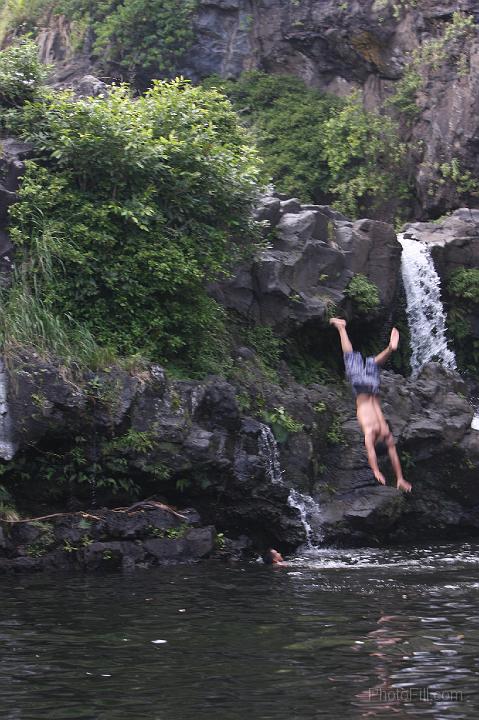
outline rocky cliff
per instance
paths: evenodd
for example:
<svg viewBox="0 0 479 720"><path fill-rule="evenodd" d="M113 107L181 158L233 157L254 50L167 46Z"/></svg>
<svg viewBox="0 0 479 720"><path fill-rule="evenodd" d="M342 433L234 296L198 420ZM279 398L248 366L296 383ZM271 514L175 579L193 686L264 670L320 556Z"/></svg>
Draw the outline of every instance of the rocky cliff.
<svg viewBox="0 0 479 720"><path fill-rule="evenodd" d="M340 3L323 0L304 0L281 2L277 0L200 0L193 19L194 39L183 60L173 71L197 81L213 74L234 79L246 70L259 69L270 73L295 75L312 87L343 96L356 89L362 90L365 108L382 112L392 96L396 95L403 137L410 147L410 172L415 184L415 204L413 215L419 218L435 217L465 203L475 208L477 201L477 185L473 179L479 177L477 154L479 88L476 69L479 57L478 10L474 0L425 0L419 3L406 0L350 0ZM80 50L72 50L70 25L66 18L51 13L44 18L39 37L42 60L56 64L55 83L72 83L96 65L98 60L92 52L92 29L87 31ZM467 20L454 20L453 14L458 12Z"/></svg>

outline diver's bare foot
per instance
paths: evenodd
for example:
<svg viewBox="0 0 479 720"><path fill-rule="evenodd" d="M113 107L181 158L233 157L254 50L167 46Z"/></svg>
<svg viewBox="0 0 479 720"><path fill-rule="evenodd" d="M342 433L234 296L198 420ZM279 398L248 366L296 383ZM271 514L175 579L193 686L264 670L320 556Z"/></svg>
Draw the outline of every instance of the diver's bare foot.
<svg viewBox="0 0 479 720"><path fill-rule="evenodd" d="M412 488L412 485L403 478L399 478L397 481L397 489L401 489L405 491L406 492L411 492Z"/></svg>
<svg viewBox="0 0 479 720"><path fill-rule="evenodd" d="M378 472L373 474L375 478L380 484L385 485L386 483L384 475L378 471Z"/></svg>
<svg viewBox="0 0 479 720"><path fill-rule="evenodd" d="M330 324L337 328L337 329L346 327L346 321L343 319L334 317L329 320Z"/></svg>
<svg viewBox="0 0 479 720"><path fill-rule="evenodd" d="M399 341L399 331L394 327L391 332L389 345L392 351L396 351L398 347Z"/></svg>

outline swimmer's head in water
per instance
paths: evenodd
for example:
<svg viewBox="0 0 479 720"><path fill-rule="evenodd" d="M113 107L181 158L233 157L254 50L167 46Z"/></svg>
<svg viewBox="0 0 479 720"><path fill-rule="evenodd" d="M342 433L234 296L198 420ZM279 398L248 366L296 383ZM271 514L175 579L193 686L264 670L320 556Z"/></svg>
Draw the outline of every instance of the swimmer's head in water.
<svg viewBox="0 0 479 720"><path fill-rule="evenodd" d="M275 564L283 562L284 560L281 554L276 549L270 548L262 555L263 562L266 564Z"/></svg>

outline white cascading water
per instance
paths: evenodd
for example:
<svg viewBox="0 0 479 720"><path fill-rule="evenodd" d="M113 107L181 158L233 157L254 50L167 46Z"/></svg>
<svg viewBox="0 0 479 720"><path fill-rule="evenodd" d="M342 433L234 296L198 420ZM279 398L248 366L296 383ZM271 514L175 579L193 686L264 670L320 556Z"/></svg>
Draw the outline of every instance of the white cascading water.
<svg viewBox="0 0 479 720"><path fill-rule="evenodd" d="M8 374L3 359L0 358L0 458L4 460L10 460L14 457L15 451L15 445L12 438L12 424L8 404Z"/></svg>
<svg viewBox="0 0 479 720"><path fill-rule="evenodd" d="M261 456L265 462L266 472L267 476L272 483L283 483L279 451L275 437L270 427L265 424L261 424L261 430L259 440L259 451ZM315 546L313 542L313 535L318 541L320 540L319 533L314 531L307 518L319 517L320 512L319 507L315 500L310 496L291 488L288 497L288 505L298 510L306 535L306 545L307 549L313 549Z"/></svg>
<svg viewBox="0 0 479 720"><path fill-rule="evenodd" d="M275 437L271 429L268 425L262 423L259 441L259 448L260 456L265 460L266 472L268 479L273 483L282 483L282 472L280 462L279 452Z"/></svg>
<svg viewBox="0 0 479 720"><path fill-rule="evenodd" d="M317 547L317 543L322 540L319 524L320 509L318 503L310 496L302 493L292 488L288 498L288 505L298 510L306 535L306 549L313 550ZM309 520L317 520L314 531L309 521Z"/></svg>
<svg viewBox="0 0 479 720"><path fill-rule="evenodd" d="M411 360L413 378L426 363L434 359L450 369L457 369L455 353L448 348L446 336L446 317L440 294L440 279L433 262L430 246L416 239L399 234L398 239L403 249L401 264L401 270L406 296L408 324L411 336L412 355ZM471 425L472 429L479 430L479 409L477 409Z"/></svg>
<svg viewBox="0 0 479 720"><path fill-rule="evenodd" d="M456 361L454 353L447 347L446 328L446 317L440 295L440 279L435 269L429 246L415 239L407 238L400 234L398 239L403 248L401 270L406 296L408 321L411 337L412 356L411 361L412 373L414 377L426 363L434 359L450 369L456 369Z"/></svg>

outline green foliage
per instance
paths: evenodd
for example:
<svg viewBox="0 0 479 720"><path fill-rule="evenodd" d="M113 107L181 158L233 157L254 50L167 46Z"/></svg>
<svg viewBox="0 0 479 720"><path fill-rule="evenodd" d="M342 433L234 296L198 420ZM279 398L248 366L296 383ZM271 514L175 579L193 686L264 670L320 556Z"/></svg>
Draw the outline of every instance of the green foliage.
<svg viewBox="0 0 479 720"><path fill-rule="evenodd" d="M154 438L150 432L144 432L136 431L130 428L125 434L116 438L110 443L110 447L112 450L131 451L142 454L148 453L154 448Z"/></svg>
<svg viewBox="0 0 479 720"><path fill-rule="evenodd" d="M96 36L94 51L107 67L114 67L131 80L139 76L167 75L175 72L177 65L194 39L191 19L192 13L197 5L197 0L123 0L123 2L106 3L113 6L111 11L92 25Z"/></svg>
<svg viewBox="0 0 479 720"><path fill-rule="evenodd" d="M336 98L307 88L301 81L294 77L269 75L258 72L245 73L238 81L226 82L216 78L209 82L223 88L239 112L246 125L253 128L261 154L265 161L265 182L271 177L280 190L289 194L312 200L328 191L329 179L328 169L323 157L323 125L341 102Z"/></svg>
<svg viewBox="0 0 479 720"><path fill-rule="evenodd" d="M193 42L192 16L199 0L101 0L97 2L86 0L6 0L0 16L0 41L9 30L20 36L37 32L39 22L47 13L64 14L71 22L73 47L81 47L87 31L93 34L93 54L105 72L116 77L125 78L146 86L152 77L162 77L174 75L178 65Z"/></svg>
<svg viewBox="0 0 479 720"><path fill-rule="evenodd" d="M401 163L405 149L399 141L395 124L386 117L364 111L359 94L354 94L344 100L309 88L295 77L266 75L257 71L243 74L237 81L226 82L216 78L209 79L208 84L221 86L231 99L247 126L252 128L265 164L265 181L271 178L281 191L315 201L333 201L337 208L354 216L378 207L393 194L406 192Z"/></svg>
<svg viewBox="0 0 479 720"><path fill-rule="evenodd" d="M459 158L454 157L448 162L441 163L437 165L440 175L439 184L445 184L448 180L455 186L456 192L460 195L468 195L479 196L479 179L474 177L470 171L464 169L461 165Z"/></svg>
<svg viewBox="0 0 479 720"><path fill-rule="evenodd" d="M380 306L380 298L378 289L376 285L370 281L362 274L357 274L352 278L347 287L344 294L353 302L355 313L360 316L370 316L376 313Z"/></svg>
<svg viewBox="0 0 479 720"><path fill-rule="evenodd" d="M406 475L415 469L415 460L411 453L403 450L399 453L401 465Z"/></svg>
<svg viewBox="0 0 479 720"><path fill-rule="evenodd" d="M330 191L337 198L333 205L347 215L356 216L362 212L378 209L392 196L403 198L407 197L408 189L404 178L403 165L406 149L405 145L399 141L397 127L389 117L375 113L368 113L363 110L360 96L354 92L343 102L343 106L328 119L323 128L324 158L328 167L330 178Z"/></svg>
<svg viewBox="0 0 479 720"><path fill-rule="evenodd" d="M477 313L479 309L479 269L462 267L455 270L451 275L447 283L448 305L447 323L449 332L453 338L454 346L459 367L470 372L476 377L479 370L479 340L474 336L471 326L471 320Z"/></svg>
<svg viewBox="0 0 479 720"><path fill-rule="evenodd" d="M478 304L479 304L479 268L466 268L462 267L455 270L451 275L448 281L447 289L450 294L458 298Z"/></svg>
<svg viewBox="0 0 479 720"><path fill-rule="evenodd" d="M149 534L154 537L163 538L176 539L180 539L185 536L185 535L191 527L186 523L184 523L179 526L175 528L163 529L164 528L150 527L149 530Z"/></svg>
<svg viewBox="0 0 479 720"><path fill-rule="evenodd" d="M31 557L40 557L46 554L52 547L55 543L55 539L52 525L47 522L34 521L30 524L38 527L41 531L41 535L32 543L26 546L26 554Z"/></svg>
<svg viewBox="0 0 479 720"><path fill-rule="evenodd" d="M412 120L420 114L420 109L416 102L416 95L423 82L421 75L412 63L406 68L401 79L396 83L394 93L386 100L386 107L394 107L405 119Z"/></svg>
<svg viewBox="0 0 479 720"><path fill-rule="evenodd" d="M252 244L254 229L248 212L257 187L258 164L254 150L246 145L246 138L228 101L216 91L195 88L180 79L173 82L158 82L143 96L133 101L126 86L113 87L107 97L75 101L70 93L45 93L43 99L6 114L8 128L34 144L39 158L28 163L18 202L11 209L11 235L17 251L22 278L11 295L17 306L32 305L45 326L57 324L58 336L68 340L73 333L89 333L94 342L121 355L137 354L182 367L196 374L221 370L228 361L228 345L224 311L205 293L205 284L227 270ZM47 330L47 340L55 334Z"/></svg>
<svg viewBox="0 0 479 720"><path fill-rule="evenodd" d="M475 21L472 15L459 11L455 11L452 16L451 21L445 25L444 32L438 38L432 38L424 43L418 51L418 55L415 57L416 63L428 66L434 70L438 69L444 63L457 64L460 60L464 51L465 41L474 34Z"/></svg>
<svg viewBox="0 0 479 720"><path fill-rule="evenodd" d="M283 406L273 408L272 410L265 410L261 413L262 417L268 425L270 425L276 439L280 444L286 441L290 433L297 433L302 431L304 424L296 420L286 412Z"/></svg>
<svg viewBox="0 0 479 720"><path fill-rule="evenodd" d="M333 446L342 445L346 444L344 437L342 426L342 419L339 415L335 415L332 421L326 434L326 440L327 444Z"/></svg>
<svg viewBox="0 0 479 720"><path fill-rule="evenodd" d="M304 351L301 352L290 345L288 352L288 365L296 381L303 385L309 385L315 383L329 383L334 381L333 375L323 362L313 355Z"/></svg>
<svg viewBox="0 0 479 720"><path fill-rule="evenodd" d="M10 46L0 53L0 106L13 107L21 106L27 101L35 99L38 93L46 74L46 66L41 64L38 58L38 47L31 41L23 41Z"/></svg>
<svg viewBox="0 0 479 720"><path fill-rule="evenodd" d="M59 314L53 313L24 277L24 269L22 265L19 272L15 273L13 286L9 292L4 290L0 291L0 336L4 354L9 357L22 348L30 348L45 357L52 356L59 359L70 369L95 368L102 367L113 360L113 355L108 349L100 348L87 328L78 323L67 313Z"/></svg>
<svg viewBox="0 0 479 720"><path fill-rule="evenodd" d="M224 550L224 549L226 545L226 539L224 533L217 533L215 539L215 545L218 550Z"/></svg>
<svg viewBox="0 0 479 720"><path fill-rule="evenodd" d="M414 119L421 112L416 103L417 92L424 86L428 72L437 70L446 63L455 66L459 74L464 74L467 68L467 39L474 31L474 20L473 16L460 12L454 12L451 21L445 25L444 32L438 37L431 38L422 43L420 47L414 51L401 79L396 85L394 94L388 99L386 105L394 107L407 118Z"/></svg>
<svg viewBox="0 0 479 720"><path fill-rule="evenodd" d="M282 341L274 332L270 325L255 325L248 328L243 332L243 336L246 343L254 349L254 350L267 366L274 368L278 365L280 357Z"/></svg>

